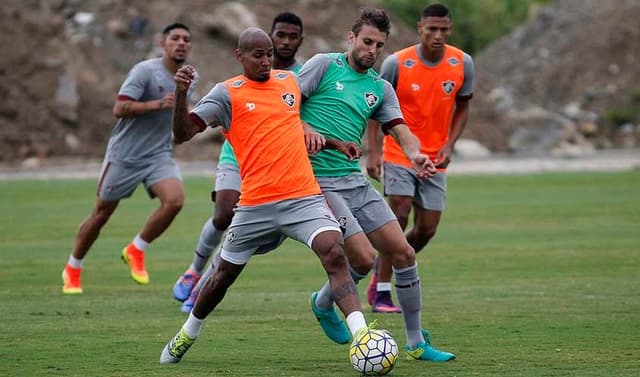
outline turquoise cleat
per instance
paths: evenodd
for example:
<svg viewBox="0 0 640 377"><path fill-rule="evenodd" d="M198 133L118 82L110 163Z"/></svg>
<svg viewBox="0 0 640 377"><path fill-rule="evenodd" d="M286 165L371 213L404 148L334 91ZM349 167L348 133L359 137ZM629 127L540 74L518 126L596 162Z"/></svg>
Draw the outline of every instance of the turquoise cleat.
<svg viewBox="0 0 640 377"><path fill-rule="evenodd" d="M423 338L424 336L425 341L418 344L412 349L407 345L405 348L407 355L407 360L419 360L437 362L445 362L457 359L454 354L444 351L439 350L432 346L431 345L430 335L427 330L422 330Z"/></svg>
<svg viewBox="0 0 640 377"><path fill-rule="evenodd" d="M350 340L350 334L344 323L340 318L334 306L328 310L323 310L317 307L315 302L318 294L318 292L313 292L310 299L311 308L323 331L331 340L339 344L347 344Z"/></svg>

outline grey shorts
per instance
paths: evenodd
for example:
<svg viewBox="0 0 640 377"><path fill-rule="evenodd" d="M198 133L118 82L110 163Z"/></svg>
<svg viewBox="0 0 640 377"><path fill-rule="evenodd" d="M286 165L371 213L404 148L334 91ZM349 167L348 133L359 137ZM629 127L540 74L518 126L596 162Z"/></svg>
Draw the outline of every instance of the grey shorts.
<svg viewBox="0 0 640 377"><path fill-rule="evenodd" d="M353 174L348 176L338 177L316 177L327 200L343 231L345 240L359 232L370 233L389 222L397 219L382 196L371 184L366 177L360 174Z"/></svg>
<svg viewBox="0 0 640 377"><path fill-rule="evenodd" d="M216 191L229 190L241 192L241 179L238 165L226 163L228 164L219 164L216 169L216 176L214 186L214 188L211 193L211 199L214 203L216 200Z"/></svg>
<svg viewBox="0 0 640 377"><path fill-rule="evenodd" d="M158 182L172 178L182 179L178 166L173 159L164 159L160 160L155 160L146 165L140 165L132 166L104 160L99 181L97 194L102 201L114 201L130 197L141 182L144 185L150 198L156 197L150 190L151 186Z"/></svg>
<svg viewBox="0 0 640 377"><path fill-rule="evenodd" d="M424 209L438 211L443 211L445 208L445 204L447 184L447 174L438 172L433 178L422 180L418 179L416 173L413 169L401 165L384 162L384 195L409 196L413 197L413 203L418 206Z"/></svg>
<svg viewBox="0 0 640 377"><path fill-rule="evenodd" d="M222 247L221 257L228 262L239 265L246 264L253 254L264 254L276 248L288 237L306 244L310 247L314 239L319 233L330 230L340 232L340 227L322 195L316 195L297 199L286 200L254 206L241 206L237 207Z"/></svg>

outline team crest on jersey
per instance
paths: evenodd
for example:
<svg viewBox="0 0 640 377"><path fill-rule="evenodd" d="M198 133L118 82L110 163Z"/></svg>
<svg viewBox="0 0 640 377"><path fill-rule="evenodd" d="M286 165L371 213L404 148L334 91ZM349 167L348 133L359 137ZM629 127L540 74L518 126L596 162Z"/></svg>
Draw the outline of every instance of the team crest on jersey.
<svg viewBox="0 0 640 377"><path fill-rule="evenodd" d="M370 108L374 107L377 103L378 102L378 98L374 93L370 92L366 92L364 95L367 106Z"/></svg>
<svg viewBox="0 0 640 377"><path fill-rule="evenodd" d="M277 79L282 80L286 79L288 77L288 73L284 72L278 72L275 76Z"/></svg>
<svg viewBox="0 0 640 377"><path fill-rule="evenodd" d="M232 232L233 231L229 232L228 230L226 237L226 241L229 243L232 243L236 238L236 233Z"/></svg>
<svg viewBox="0 0 640 377"><path fill-rule="evenodd" d="M417 62L415 60L411 59L406 59L403 63L404 66L408 68L411 68L417 64Z"/></svg>
<svg viewBox="0 0 640 377"><path fill-rule="evenodd" d="M347 220L345 216L340 216L336 218L342 231L345 232L347 227Z"/></svg>
<svg viewBox="0 0 640 377"><path fill-rule="evenodd" d="M456 67L460 62L456 57L452 57L448 59L449 66L450 65Z"/></svg>
<svg viewBox="0 0 640 377"><path fill-rule="evenodd" d="M240 79L241 80L236 80L231 83L231 87L236 88L238 88L242 86L245 82L244 80Z"/></svg>
<svg viewBox="0 0 640 377"><path fill-rule="evenodd" d="M283 99L284 103L290 107L293 107L296 101L295 99L295 95L292 93L287 92L287 93L282 94L281 97Z"/></svg>
<svg viewBox="0 0 640 377"><path fill-rule="evenodd" d="M455 87L455 82L450 80L449 80L442 82L442 87L445 93L448 95L452 93Z"/></svg>

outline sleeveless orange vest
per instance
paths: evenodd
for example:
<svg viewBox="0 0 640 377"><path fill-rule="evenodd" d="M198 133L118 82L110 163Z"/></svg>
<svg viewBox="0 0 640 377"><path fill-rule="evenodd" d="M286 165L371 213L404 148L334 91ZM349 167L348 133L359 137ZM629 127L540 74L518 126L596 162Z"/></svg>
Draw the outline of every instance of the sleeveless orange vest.
<svg viewBox="0 0 640 377"><path fill-rule="evenodd" d="M319 194L320 189L315 179L308 156L300 116L301 94L295 79L289 71L272 70L270 80L263 82L252 81L241 75L225 81L231 100L231 124L225 135L231 144L238 160L242 181L239 205L249 206Z"/></svg>
<svg viewBox="0 0 640 377"><path fill-rule="evenodd" d="M398 73L396 90L404 120L409 128L420 141L421 145L421 153L426 154L433 160L439 149L448 141L450 124L455 106L456 95L462 86L464 79L464 64L462 51L450 45L446 45L445 53L441 61L434 67L427 66L419 59L418 50L419 46L415 45L396 52L398 63ZM384 139L383 150L383 160L408 167L412 166L399 145L391 136L387 135Z"/></svg>

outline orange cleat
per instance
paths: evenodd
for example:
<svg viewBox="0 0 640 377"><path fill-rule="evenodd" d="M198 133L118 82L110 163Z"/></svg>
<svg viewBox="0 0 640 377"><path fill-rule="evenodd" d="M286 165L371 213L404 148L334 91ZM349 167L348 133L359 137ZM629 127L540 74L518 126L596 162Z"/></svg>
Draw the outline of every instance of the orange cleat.
<svg viewBox="0 0 640 377"><path fill-rule="evenodd" d="M130 269L130 274L133 280L138 283L144 285L149 284L149 276L146 270L144 263L144 252L137 249L133 244L130 244L122 250L122 257L123 261L129 265Z"/></svg>
<svg viewBox="0 0 640 377"><path fill-rule="evenodd" d="M73 268L71 265L67 264L64 269L62 273L62 277L64 285L62 290L64 294L80 294L83 292L80 279L82 270L81 268Z"/></svg>

